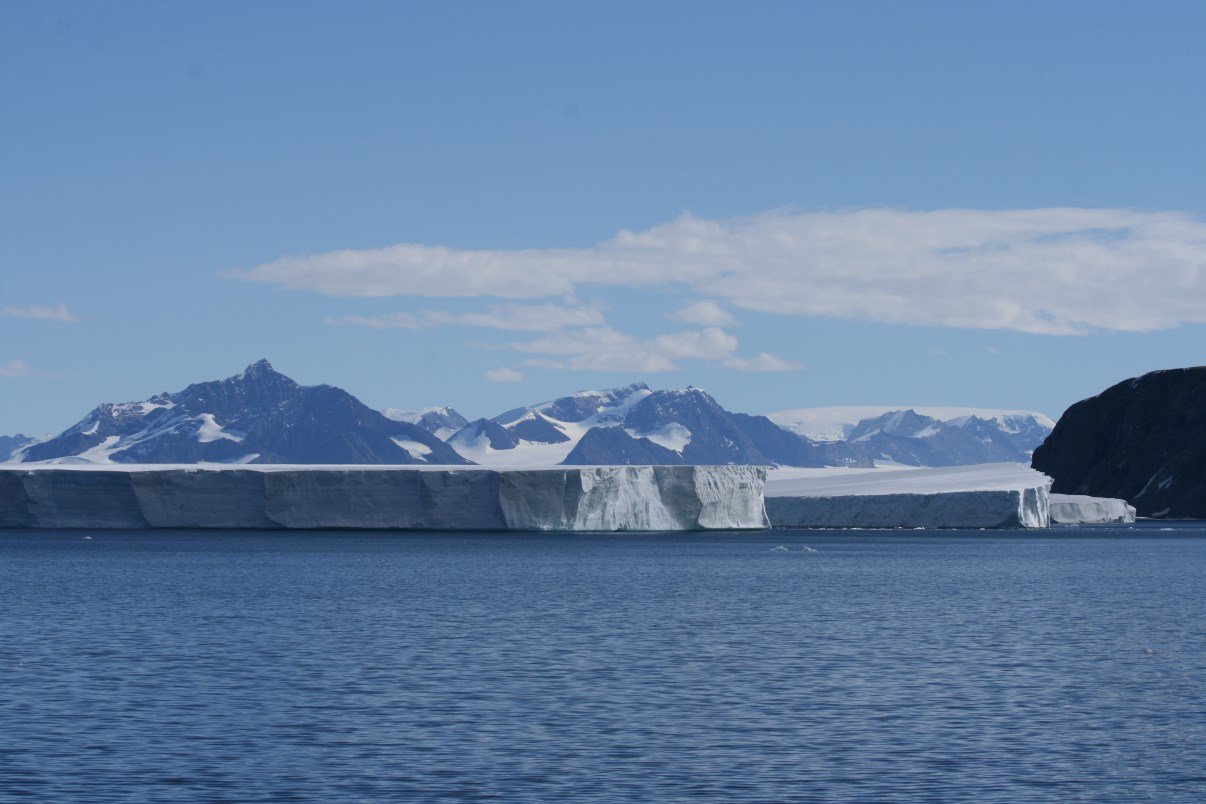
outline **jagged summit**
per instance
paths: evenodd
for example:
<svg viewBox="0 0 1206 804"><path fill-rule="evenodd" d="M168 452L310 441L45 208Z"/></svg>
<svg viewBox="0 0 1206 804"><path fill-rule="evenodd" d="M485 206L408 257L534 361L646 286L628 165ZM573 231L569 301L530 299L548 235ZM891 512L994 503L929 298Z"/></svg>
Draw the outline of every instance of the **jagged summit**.
<svg viewBox="0 0 1206 804"><path fill-rule="evenodd" d="M239 376L264 373L278 373L266 358L261 358L251 364L241 372Z"/></svg>

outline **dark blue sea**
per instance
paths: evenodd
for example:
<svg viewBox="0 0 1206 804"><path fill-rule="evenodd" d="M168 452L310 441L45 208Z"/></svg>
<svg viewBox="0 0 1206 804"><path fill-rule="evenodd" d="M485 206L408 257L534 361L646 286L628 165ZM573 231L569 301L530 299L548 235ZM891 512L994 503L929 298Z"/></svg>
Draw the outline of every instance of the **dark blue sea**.
<svg viewBox="0 0 1206 804"><path fill-rule="evenodd" d="M0 797L46 801L364 801L498 798L518 801L691 799L724 800L1200 801L1206 799L1206 527L1144 524L1137 527L1030 532L777 532L694 535L578 535L201 532L0 532Z"/></svg>

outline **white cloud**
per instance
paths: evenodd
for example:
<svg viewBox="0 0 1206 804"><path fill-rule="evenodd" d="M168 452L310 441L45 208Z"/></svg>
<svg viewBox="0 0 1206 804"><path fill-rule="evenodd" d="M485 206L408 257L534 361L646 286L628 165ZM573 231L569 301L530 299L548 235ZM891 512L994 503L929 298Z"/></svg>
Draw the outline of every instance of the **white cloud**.
<svg viewBox="0 0 1206 804"><path fill-rule="evenodd" d="M715 302L705 300L688 305L670 313L667 317L676 320L703 326L732 326L735 322L733 315Z"/></svg>
<svg viewBox="0 0 1206 804"><path fill-rule="evenodd" d="M679 370L681 360L700 360L718 363L727 367L751 370L783 370L803 367L765 353L747 361L734 355L739 345L737 338L717 327L665 334L643 341L608 327L568 331L525 342L509 344L510 348L529 353L554 356L526 360L528 366L558 369L630 372L658 372Z"/></svg>
<svg viewBox="0 0 1206 804"><path fill-rule="evenodd" d="M511 383L522 382L524 378L523 374L515 370L505 367L501 367L485 371L484 375L487 379L493 382L504 383Z"/></svg>
<svg viewBox="0 0 1206 804"><path fill-rule="evenodd" d="M524 305L508 303L492 306L486 311L458 313L436 310L426 310L419 314L400 312L377 316L348 315L336 318L327 317L326 323L353 325L377 329L400 329L413 330L433 328L441 326L465 326L520 331L551 332L570 327L596 326L606 324L602 312L596 308L582 305L551 304Z"/></svg>
<svg viewBox="0 0 1206 804"><path fill-rule="evenodd" d="M327 317L324 322L330 325L348 325L359 326L374 329L393 329L414 330L430 328L434 325L422 318L407 312L398 312L389 314L374 316L347 315L339 317Z"/></svg>
<svg viewBox="0 0 1206 804"><path fill-rule="evenodd" d="M570 327L596 326L606 324L603 315L597 308L574 305L548 304L536 305L501 304L493 306L487 311L456 314L430 310L425 314L429 319L441 324L468 326L522 331L551 332Z"/></svg>
<svg viewBox="0 0 1206 804"><path fill-rule="evenodd" d="M769 212L741 218L707 222L689 215L641 232L622 231L610 240L581 249L465 250L416 244L280 258L238 275L244 279L337 296L496 297L514 299L570 296L583 286L678 287L745 310L936 326L1014 330L1034 333L1071 334L1100 330L1146 331L1206 321L1206 221L1188 213L1100 209L1052 208L1023 210L943 210L918 212L882 208L841 212Z"/></svg>
<svg viewBox="0 0 1206 804"><path fill-rule="evenodd" d="M34 305L22 308L11 306L4 306L0 311L5 316L12 317L73 323L78 321L77 316L71 312L63 302L54 306Z"/></svg>
<svg viewBox="0 0 1206 804"><path fill-rule="evenodd" d="M738 346L738 339L718 327L710 327L702 330L688 331L658 336L647 343L647 348L673 359L717 359L725 357L735 352Z"/></svg>
<svg viewBox="0 0 1206 804"><path fill-rule="evenodd" d="M730 358L722 362L723 366L739 370L761 372L772 372L795 371L804 369L805 365L800 362L782 359L772 354L763 352L749 359L741 358Z"/></svg>
<svg viewBox="0 0 1206 804"><path fill-rule="evenodd" d="M8 378L23 377L29 377L34 375L32 368L26 361L17 359L0 363L0 377Z"/></svg>

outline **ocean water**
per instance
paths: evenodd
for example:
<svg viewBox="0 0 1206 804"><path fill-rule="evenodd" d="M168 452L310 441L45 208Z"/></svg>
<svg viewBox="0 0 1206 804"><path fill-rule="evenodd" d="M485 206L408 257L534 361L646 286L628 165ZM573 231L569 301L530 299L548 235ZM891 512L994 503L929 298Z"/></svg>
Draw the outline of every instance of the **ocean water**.
<svg viewBox="0 0 1206 804"><path fill-rule="evenodd" d="M0 798L95 801L338 801L448 798L533 800L760 800L1189 801L1206 799L1206 529L1199 524L1038 533L782 532L675 535L578 535L193 532L0 532Z"/></svg>

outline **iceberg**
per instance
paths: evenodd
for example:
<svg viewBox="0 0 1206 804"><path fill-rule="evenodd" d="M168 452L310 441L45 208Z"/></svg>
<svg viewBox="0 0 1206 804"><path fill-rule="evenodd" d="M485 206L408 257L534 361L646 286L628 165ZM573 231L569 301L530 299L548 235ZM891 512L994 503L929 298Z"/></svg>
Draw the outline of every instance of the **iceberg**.
<svg viewBox="0 0 1206 804"><path fill-rule="evenodd" d="M199 465L13 465L0 466L0 527L33 528L388 529L425 530L648 531L760 529L768 526L763 497L766 469L750 466L609 466L520 468L379 466Z"/></svg>
<svg viewBox="0 0 1206 804"><path fill-rule="evenodd" d="M1122 499L1095 497L1079 495L1050 494L1050 518L1052 524L1065 525L1127 524L1136 522L1136 508Z"/></svg>
<svg viewBox="0 0 1206 804"><path fill-rule="evenodd" d="M767 483L765 494L768 515L773 527L838 528L1046 528L1049 524L1049 478L1020 463L997 463L928 469L855 471L819 473L781 471Z"/></svg>

